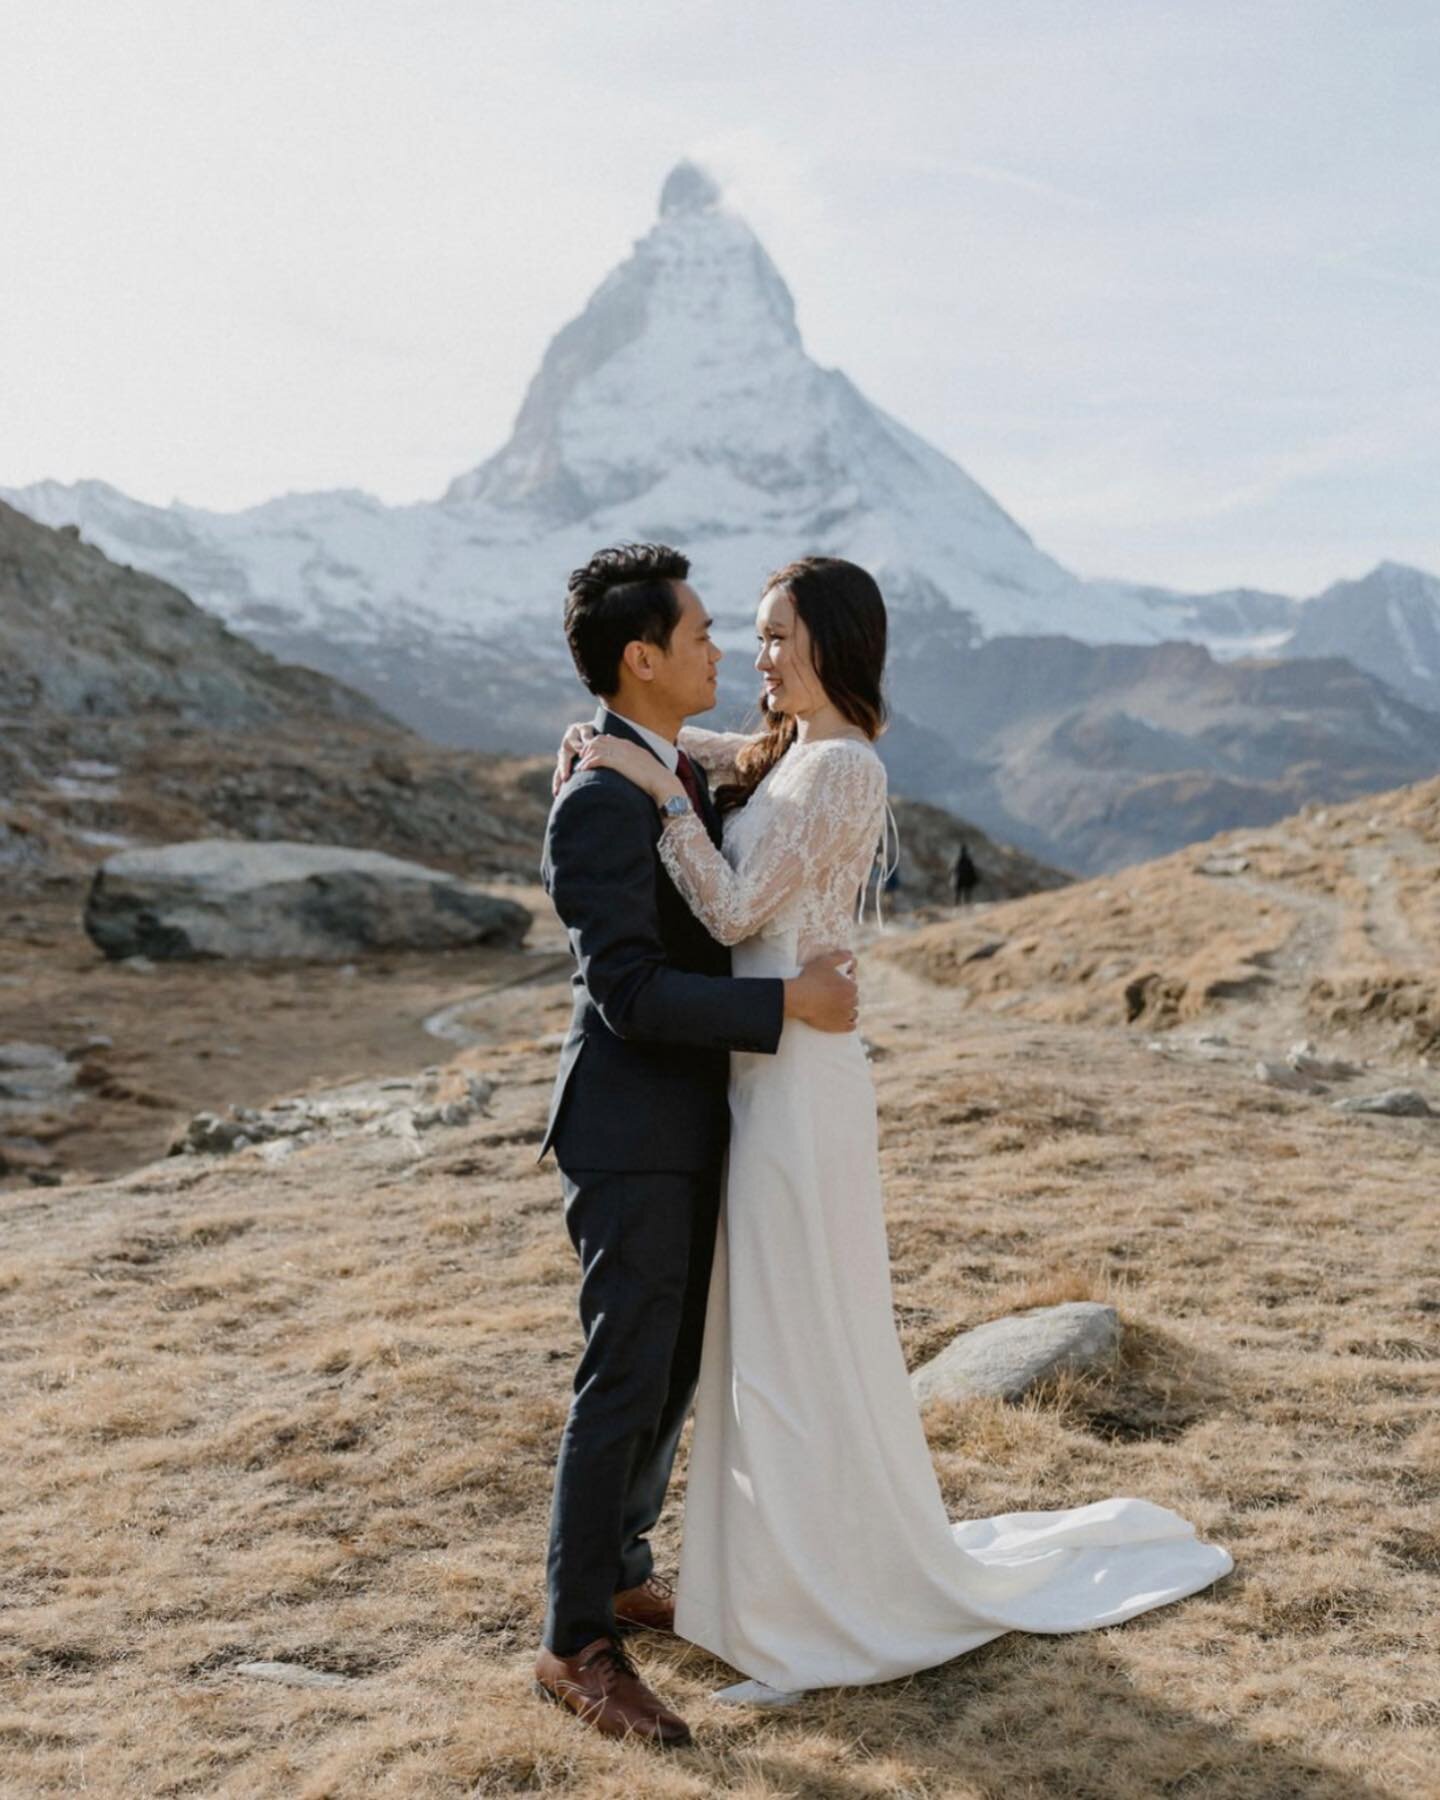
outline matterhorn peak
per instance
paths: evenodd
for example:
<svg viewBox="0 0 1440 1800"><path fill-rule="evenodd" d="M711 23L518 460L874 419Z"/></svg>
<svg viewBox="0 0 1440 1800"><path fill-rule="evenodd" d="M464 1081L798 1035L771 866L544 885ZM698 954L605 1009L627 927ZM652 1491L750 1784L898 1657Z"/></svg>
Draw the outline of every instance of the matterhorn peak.
<svg viewBox="0 0 1440 1800"><path fill-rule="evenodd" d="M663 186L660 201L660 216L664 218L681 213L699 213L715 209L721 204L722 193L718 184L706 170L688 159L683 159L672 169Z"/></svg>
<svg viewBox="0 0 1440 1800"><path fill-rule="evenodd" d="M724 468L762 493L805 480L796 460L815 466L811 443L827 430L813 402L825 379L803 352L792 295L746 222L724 207L719 183L696 163L683 159L663 182L658 219L550 344L526 395L509 442L489 460L451 483L444 500L522 506L554 526L645 496L683 465L711 473Z"/></svg>

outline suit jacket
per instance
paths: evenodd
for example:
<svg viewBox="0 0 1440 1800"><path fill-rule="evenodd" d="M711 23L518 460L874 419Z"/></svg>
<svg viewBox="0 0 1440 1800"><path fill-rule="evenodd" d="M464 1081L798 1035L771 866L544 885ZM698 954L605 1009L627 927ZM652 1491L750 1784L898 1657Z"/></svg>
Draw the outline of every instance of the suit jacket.
<svg viewBox="0 0 1440 1800"><path fill-rule="evenodd" d="M573 1018L562 1050L541 1157L551 1145L567 1170L701 1170L718 1165L728 1143L728 1060L731 1049L773 1054L779 1045L784 1009L783 983L775 978L732 978L728 951L710 937L672 884L657 851L662 824L656 805L642 790L612 770L576 770L554 802L547 826L541 876L567 932L576 962ZM601 708L596 728L649 748L625 722ZM698 770L704 824L717 844L720 830L703 771Z"/></svg>

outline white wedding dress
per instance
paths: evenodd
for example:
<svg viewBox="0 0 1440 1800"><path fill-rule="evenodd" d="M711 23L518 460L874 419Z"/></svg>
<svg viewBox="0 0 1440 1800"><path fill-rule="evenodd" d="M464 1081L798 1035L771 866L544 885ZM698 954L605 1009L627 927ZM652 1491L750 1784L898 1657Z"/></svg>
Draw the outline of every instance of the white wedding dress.
<svg viewBox="0 0 1440 1800"><path fill-rule="evenodd" d="M1073 1508L953 1522L947 1516L895 1331L878 1162L875 1092L859 1035L822 1033L787 1021L777 1055L731 1054L732 1136L695 1413L677 1594L676 1631L758 1682L782 1691L881 1682L934 1666L1013 1630L1055 1634L1111 1625L1204 1588L1234 1567L1226 1549L1199 1541L1184 1517L1141 1498L1116 1497ZM867 741L843 738L794 744L726 826L722 857L693 813L669 824L660 838L663 862L692 908L717 938L734 946L734 974L792 976L811 953L854 944L856 903L883 835L885 769ZM744 738L686 728L680 746L722 780Z"/></svg>

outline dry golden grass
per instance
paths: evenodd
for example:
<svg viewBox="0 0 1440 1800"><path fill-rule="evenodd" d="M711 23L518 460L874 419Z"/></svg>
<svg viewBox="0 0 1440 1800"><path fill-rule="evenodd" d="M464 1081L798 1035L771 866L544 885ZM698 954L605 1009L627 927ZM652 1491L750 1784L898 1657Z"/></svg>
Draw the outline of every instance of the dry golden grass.
<svg viewBox="0 0 1440 1800"><path fill-rule="evenodd" d="M1440 779L1336 807L1311 807L1271 828L1230 832L1153 862L1005 906L964 913L893 942L884 953L928 980L955 988L980 1004L1035 1019L1166 1026L1201 1018L1222 1003L1247 999L1268 1006L1279 996L1269 993L1302 965L1307 982L1294 993L1293 1025L1311 1032L1384 1033L1387 1047L1427 1054L1440 1039ZM1238 856L1250 865L1237 875L1206 875L1200 868L1209 860Z"/></svg>
<svg viewBox="0 0 1440 1800"><path fill-rule="evenodd" d="M4 1195L0 1352L7 1374L0 1508L6 1607L0 1625L0 1792L327 1800L509 1794L1006 1799L1375 1800L1440 1792L1434 1622L1440 1599L1440 1290L1432 1223L1440 1124L1338 1115L1321 1099L1261 1088L1245 1066L1154 1055L1141 1032L1064 1019L1060 981L1003 1015L958 988L926 985L887 950L865 958L865 1027L876 1057L898 1322L912 1364L963 1328L1018 1307L1082 1295L1113 1300L1127 1329L1115 1370L1057 1383L1019 1405L932 1406L926 1420L950 1510L964 1517L1134 1493L1177 1508L1236 1556L1236 1571L1210 1590L1110 1630L1060 1637L1012 1635L902 1684L818 1695L787 1714L740 1714L707 1698L728 1672L693 1646L642 1640L644 1670L696 1728L698 1748L666 1757L598 1739L530 1694L551 1468L579 1334L554 1170L533 1165L564 997L554 986L496 994L493 1045L469 1056L500 1084L490 1118L421 1141L351 1137L268 1167L257 1153L156 1163L114 1181ZM1281 933L1266 988L1207 1003L1227 1031L1275 1030L1306 1009L1312 968ZM994 936L1042 938L1023 966L1041 969L1052 950L1046 906L1088 906L1094 885L985 914ZM263 1658L350 1675L335 1689L283 1688L236 1673ZM684 1466L659 1541L662 1566L675 1563ZM1272 926L1236 915L1237 944ZM1110 880L1149 891L1146 870Z"/></svg>

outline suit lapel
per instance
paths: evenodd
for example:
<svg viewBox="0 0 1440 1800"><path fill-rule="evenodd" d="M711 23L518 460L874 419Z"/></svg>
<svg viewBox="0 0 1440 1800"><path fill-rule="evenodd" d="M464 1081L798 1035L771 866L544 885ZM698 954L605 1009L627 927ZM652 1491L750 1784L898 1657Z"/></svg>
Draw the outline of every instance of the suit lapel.
<svg viewBox="0 0 1440 1800"><path fill-rule="evenodd" d="M651 746L626 721L603 706L598 709L593 722L598 732L621 737L640 746L658 761L662 760ZM701 821L715 846L720 847L722 839L722 827L720 818L711 796L706 772L691 760L700 791L702 803L700 810Z"/></svg>

